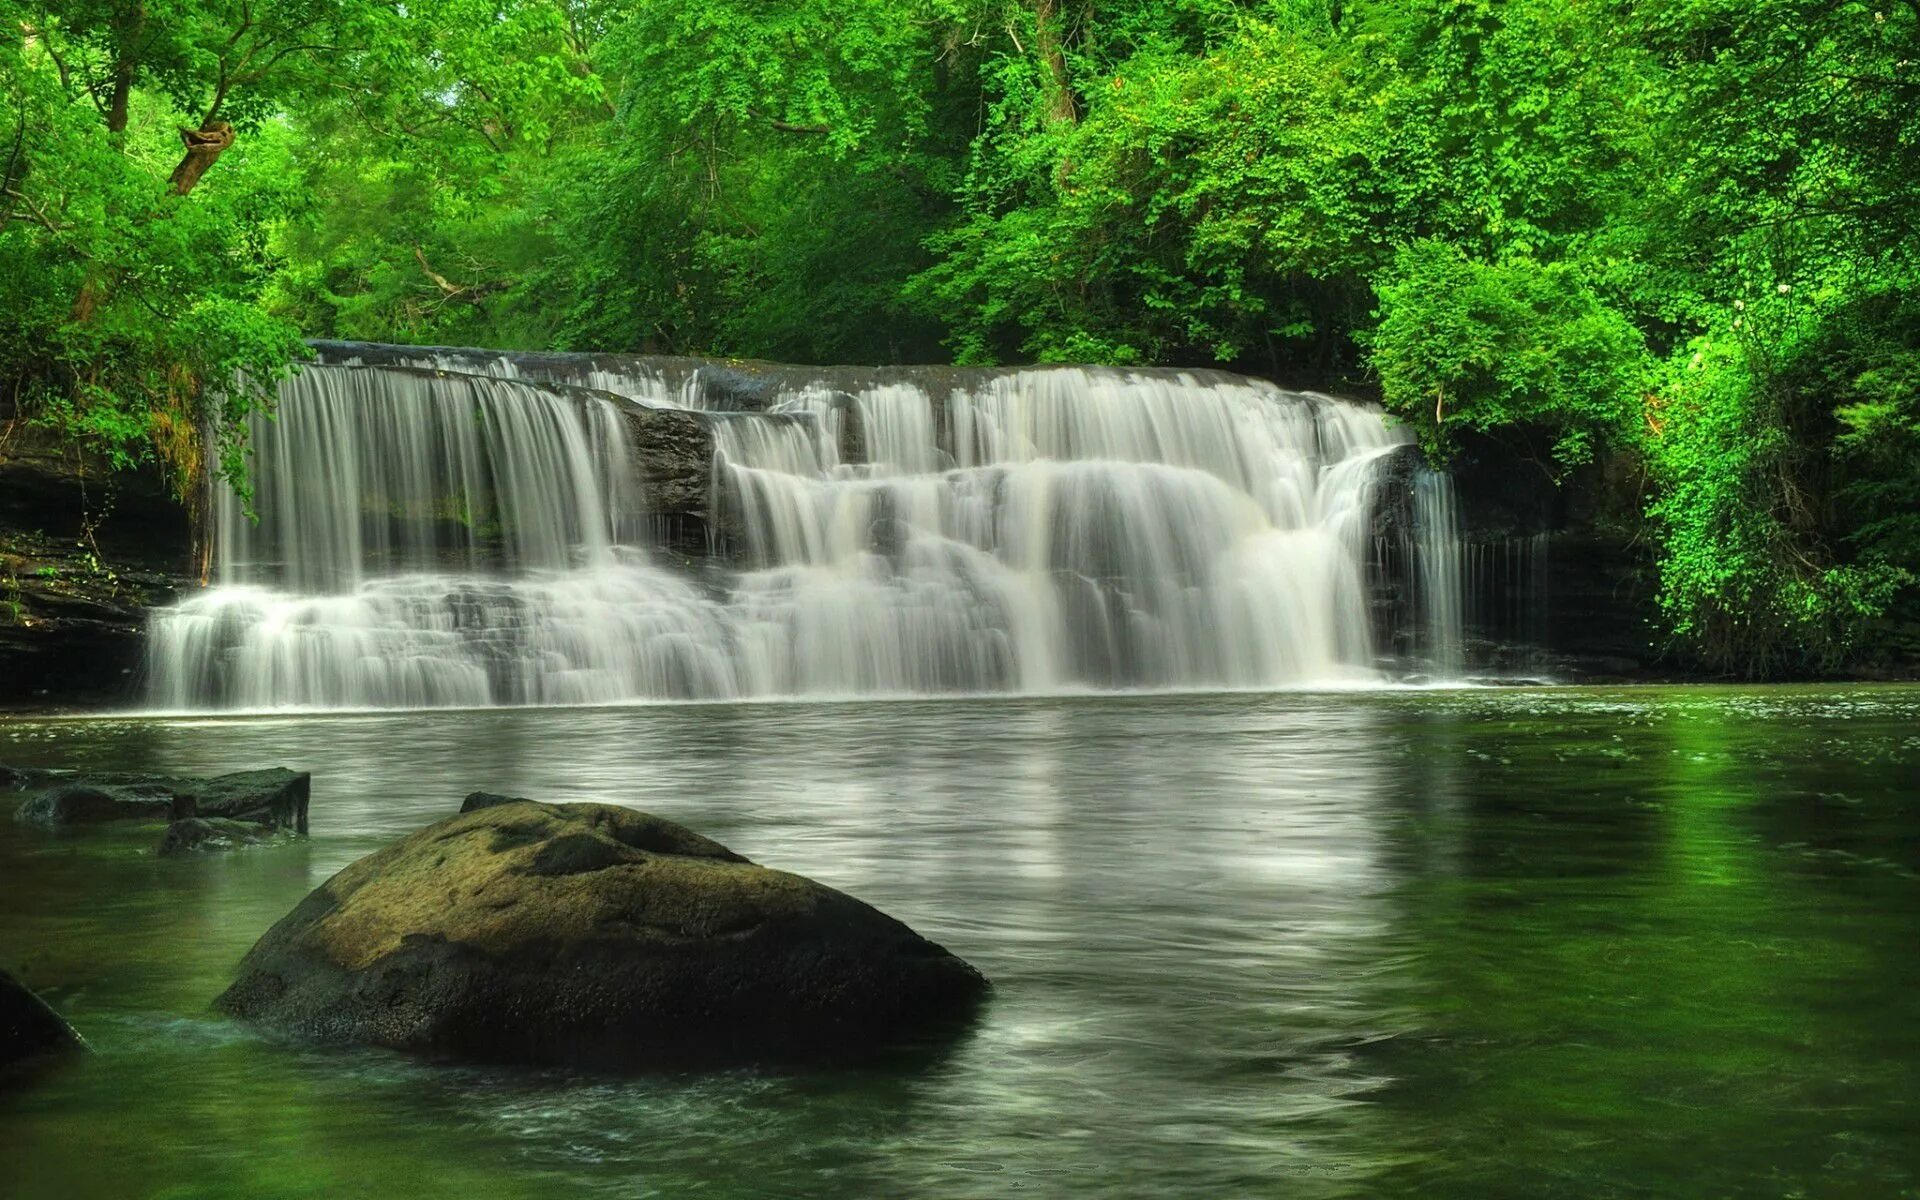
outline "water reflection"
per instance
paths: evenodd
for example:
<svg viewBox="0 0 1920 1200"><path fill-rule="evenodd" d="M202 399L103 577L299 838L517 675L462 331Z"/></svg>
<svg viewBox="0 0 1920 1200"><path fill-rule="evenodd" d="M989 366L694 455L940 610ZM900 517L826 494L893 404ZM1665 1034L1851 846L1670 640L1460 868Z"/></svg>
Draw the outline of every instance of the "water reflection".
<svg viewBox="0 0 1920 1200"><path fill-rule="evenodd" d="M0 724L0 761L134 764L195 773L282 762L314 767L314 838L305 846L185 861L153 859L151 829L52 838L0 821L0 958L47 987L103 1052L49 1086L1 1105L0 1192L122 1196L171 1178L208 1195L385 1193L821 1195L1558 1195L1765 1191L1884 1195L1912 1185L1920 908L1920 816L1912 790L1920 691L1556 692L1142 697ZM844 1072L669 1077L628 1082L426 1068L384 1055L309 1054L267 1044L203 1015L246 946L308 889L354 858L446 813L474 787L549 798L627 802L683 821L762 861L803 872L868 899L982 966L998 990L975 1034L942 1057Z"/></svg>

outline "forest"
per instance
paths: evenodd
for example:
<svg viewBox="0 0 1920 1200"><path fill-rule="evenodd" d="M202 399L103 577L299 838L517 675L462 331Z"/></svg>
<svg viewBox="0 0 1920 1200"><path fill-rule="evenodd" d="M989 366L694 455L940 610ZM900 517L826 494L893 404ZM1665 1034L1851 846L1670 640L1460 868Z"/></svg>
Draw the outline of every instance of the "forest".
<svg viewBox="0 0 1920 1200"><path fill-rule="evenodd" d="M0 394L22 417L120 465L159 461L183 498L209 478L246 479L242 420L304 356L303 338L759 358L803 363L1210 365L1377 398L1440 462L1485 438L1509 446L1556 480L1605 464L1634 490L1638 535L1657 570L1662 637L1709 673L1776 678L1857 668L1920 611L1920 0L783 0L0 0Z"/></svg>

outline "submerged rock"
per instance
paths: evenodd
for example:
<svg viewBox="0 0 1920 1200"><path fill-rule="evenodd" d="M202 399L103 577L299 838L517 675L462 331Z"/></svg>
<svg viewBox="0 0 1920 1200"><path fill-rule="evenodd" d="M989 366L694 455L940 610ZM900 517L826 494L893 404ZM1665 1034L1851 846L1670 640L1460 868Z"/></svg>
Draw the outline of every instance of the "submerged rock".
<svg viewBox="0 0 1920 1200"><path fill-rule="evenodd" d="M660 818L613 806L512 801L451 817L345 868L273 927L245 957L237 981L216 1002L226 1012L299 1039L364 1044L461 1059L628 1068L861 1055L947 1027L971 1012L988 987L973 967L861 901L802 877L758 866L717 843Z"/></svg>
<svg viewBox="0 0 1920 1200"><path fill-rule="evenodd" d="M85 1049L84 1042L68 1023L35 994L4 971L0 969L0 1087L4 1085L13 1068L30 1061L61 1053Z"/></svg>
<svg viewBox="0 0 1920 1200"><path fill-rule="evenodd" d="M17 791L44 786L55 778L51 772L43 769L26 767L16 767L0 764L0 791Z"/></svg>
<svg viewBox="0 0 1920 1200"><path fill-rule="evenodd" d="M40 788L15 811L16 819L49 827L123 820L179 820L197 816L245 822L270 828L307 833L311 774L279 768L232 773L208 778L178 777L119 772L60 775L33 769L0 767L0 786L13 780L13 789Z"/></svg>
<svg viewBox="0 0 1920 1200"><path fill-rule="evenodd" d="M160 855L172 855L203 851L216 851L267 843L275 839L275 830L261 824L218 818L193 817L176 821L169 825L158 848Z"/></svg>

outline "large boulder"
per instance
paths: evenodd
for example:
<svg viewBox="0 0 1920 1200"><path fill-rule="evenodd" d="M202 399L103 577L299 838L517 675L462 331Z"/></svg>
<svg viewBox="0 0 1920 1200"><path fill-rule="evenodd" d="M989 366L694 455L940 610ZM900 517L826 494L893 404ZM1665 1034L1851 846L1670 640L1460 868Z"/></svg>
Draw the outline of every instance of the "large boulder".
<svg viewBox="0 0 1920 1200"><path fill-rule="evenodd" d="M971 1012L986 990L985 980L967 963L862 902L803 877L755 865L723 846L666 820L615 806L516 801L477 809L442 821L349 866L309 896L260 940L217 1005L228 1013L302 1040L373 1045L451 1058L618 1068L857 1056L952 1026Z"/></svg>
<svg viewBox="0 0 1920 1200"><path fill-rule="evenodd" d="M0 969L0 1085L4 1085L14 1068L33 1060L84 1048L84 1043L70 1025L36 995L4 971Z"/></svg>

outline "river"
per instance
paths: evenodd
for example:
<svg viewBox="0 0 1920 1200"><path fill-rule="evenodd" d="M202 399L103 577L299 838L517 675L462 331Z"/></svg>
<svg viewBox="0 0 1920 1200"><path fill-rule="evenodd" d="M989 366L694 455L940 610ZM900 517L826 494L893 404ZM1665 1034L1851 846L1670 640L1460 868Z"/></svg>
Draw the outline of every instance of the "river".
<svg viewBox="0 0 1920 1200"><path fill-rule="evenodd" d="M0 1194L11 1200L107 1197L1034 1196L1542 1197L1759 1195L1884 1198L1920 1190L1920 687L1467 689L457 710L401 713L0 720L0 762L193 772L287 765L314 771L311 839L222 855L158 859L156 826L50 834L0 819L0 961L40 990L89 1037L96 1054L0 1101ZM944 1053L844 1070L679 1074L633 1079L424 1065L384 1053L318 1052L279 1045L208 1012L247 947L310 889L356 858L456 810L464 793L481 788L546 799L626 803L682 822L761 862L811 875L892 913L981 967L997 992L971 1033Z"/></svg>

